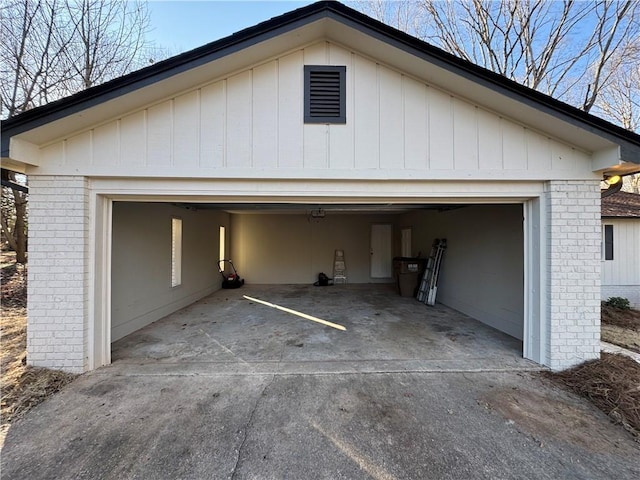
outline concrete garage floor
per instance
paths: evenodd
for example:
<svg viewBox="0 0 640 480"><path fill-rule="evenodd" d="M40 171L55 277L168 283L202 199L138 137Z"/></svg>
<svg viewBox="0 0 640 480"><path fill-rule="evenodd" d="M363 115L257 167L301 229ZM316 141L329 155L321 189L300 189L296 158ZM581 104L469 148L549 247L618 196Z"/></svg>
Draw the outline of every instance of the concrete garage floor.
<svg viewBox="0 0 640 480"><path fill-rule="evenodd" d="M454 371L540 369L538 365L522 358L521 342L443 305L429 307L413 299L399 296L392 285L338 285L327 287L296 285L246 285L239 289L219 291L114 343L112 347L112 360L116 365L126 363L128 368L138 371L174 372L186 369L200 373L280 373ZM244 295L292 309L346 327L345 332L245 299Z"/></svg>

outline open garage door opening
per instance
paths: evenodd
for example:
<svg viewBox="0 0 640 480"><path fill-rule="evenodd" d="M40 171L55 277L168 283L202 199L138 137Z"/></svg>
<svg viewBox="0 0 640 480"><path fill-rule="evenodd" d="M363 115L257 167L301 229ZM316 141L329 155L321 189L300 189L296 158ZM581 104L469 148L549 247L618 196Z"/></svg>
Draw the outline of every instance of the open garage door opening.
<svg viewBox="0 0 640 480"><path fill-rule="evenodd" d="M240 311L238 305L249 308L243 294L263 295L263 300L300 308L305 314L354 322L357 316L364 324L350 326L370 333L359 337L363 345L377 345L377 352L402 348L398 334L408 339L421 335L420 325L431 316L443 339L458 343L474 328L468 316L514 338L507 348L520 358L525 325L523 204L359 204L355 205L315 204L257 204L114 202L112 212L111 341L116 343L117 359L126 358L128 350L119 347L141 342L130 334L173 313L166 329L178 328L168 336L174 338L184 328L177 315L194 309L207 323L234 316L235 321L257 335L253 349L259 351L277 341L277 328L271 332L276 338L263 337L251 320L268 313L266 308ZM399 295L392 267L393 257L428 257L434 238L447 238L448 246L442 266L436 309ZM222 278L217 267L223 249L247 284L234 292L220 290ZM346 269L346 282L325 289L312 286L321 271L332 277L336 250L343 252ZM318 340L316 328L305 326L298 337L282 340L310 346ZM438 350L428 341L415 345L405 340L404 361L420 355L419 351ZM334 348L333 353L341 360L339 337L330 341L320 335ZM354 357L365 358L373 353L351 345ZM469 344L471 349L483 350L486 343ZM378 344L394 330L390 343ZM473 357L482 357L483 351L473 351ZM195 317L189 315L184 331ZM351 308L355 316L344 315ZM384 353L377 361L388 360ZM495 331L498 344L502 335ZM289 317L286 322L301 322Z"/></svg>

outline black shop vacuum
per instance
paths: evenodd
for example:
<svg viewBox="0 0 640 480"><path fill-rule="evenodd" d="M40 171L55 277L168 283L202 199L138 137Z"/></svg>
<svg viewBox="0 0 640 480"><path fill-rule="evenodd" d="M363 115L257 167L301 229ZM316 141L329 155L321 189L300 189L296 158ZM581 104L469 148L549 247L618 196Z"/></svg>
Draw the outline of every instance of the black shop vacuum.
<svg viewBox="0 0 640 480"><path fill-rule="evenodd" d="M233 289L241 287L244 283L244 279L241 279L236 269L231 260L219 260L218 265L219 271L223 278L222 288L227 289ZM230 266L231 273L225 275L225 263L228 263Z"/></svg>

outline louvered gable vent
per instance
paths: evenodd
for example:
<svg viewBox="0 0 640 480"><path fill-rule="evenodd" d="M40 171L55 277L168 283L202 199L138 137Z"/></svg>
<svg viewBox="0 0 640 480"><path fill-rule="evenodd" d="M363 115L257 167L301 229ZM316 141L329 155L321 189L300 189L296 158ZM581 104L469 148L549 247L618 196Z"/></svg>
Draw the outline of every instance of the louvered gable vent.
<svg viewBox="0 0 640 480"><path fill-rule="evenodd" d="M304 70L305 84L305 123L346 123L345 100L345 88L346 66L315 66L307 65Z"/></svg>

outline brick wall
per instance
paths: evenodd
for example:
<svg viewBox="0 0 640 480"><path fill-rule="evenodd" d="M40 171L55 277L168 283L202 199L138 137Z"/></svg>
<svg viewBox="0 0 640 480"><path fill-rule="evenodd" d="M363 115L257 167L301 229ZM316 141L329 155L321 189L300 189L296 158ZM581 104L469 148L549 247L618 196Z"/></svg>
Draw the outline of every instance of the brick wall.
<svg viewBox="0 0 640 480"><path fill-rule="evenodd" d="M599 181L552 181L547 183L547 207L549 294L548 302L549 334L548 341L549 365L552 369L557 370L572 366L586 360L598 358L600 350L600 238L601 234Z"/></svg>
<svg viewBox="0 0 640 480"><path fill-rule="evenodd" d="M60 177L30 175L29 220L28 320L27 343L27 364L77 372L84 371L86 362L87 328L86 330L88 284L87 279L88 225L88 195L87 180L83 177L68 176Z"/></svg>

